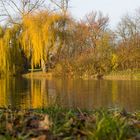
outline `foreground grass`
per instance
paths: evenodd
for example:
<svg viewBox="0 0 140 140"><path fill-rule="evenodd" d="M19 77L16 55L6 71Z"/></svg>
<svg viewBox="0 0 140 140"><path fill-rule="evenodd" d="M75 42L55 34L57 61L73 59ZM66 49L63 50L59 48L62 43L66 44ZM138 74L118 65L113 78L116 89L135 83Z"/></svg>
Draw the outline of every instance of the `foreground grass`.
<svg viewBox="0 0 140 140"><path fill-rule="evenodd" d="M13 110L9 109L1 110L0 113L0 140L24 140L28 139L35 140L140 140L140 112L129 113L124 110L110 109L103 109L91 111L81 111L80 109L74 110L69 110L65 109L55 106L56 107L51 107L44 110L21 111Z"/></svg>

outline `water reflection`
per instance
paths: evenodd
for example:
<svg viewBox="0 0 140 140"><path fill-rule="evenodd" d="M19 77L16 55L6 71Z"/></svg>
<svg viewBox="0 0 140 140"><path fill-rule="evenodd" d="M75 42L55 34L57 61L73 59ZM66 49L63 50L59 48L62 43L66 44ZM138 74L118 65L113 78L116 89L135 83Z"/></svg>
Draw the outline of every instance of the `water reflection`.
<svg viewBox="0 0 140 140"><path fill-rule="evenodd" d="M52 104L56 103L62 106L72 108L77 108L77 107L85 109L90 109L104 107L123 107L131 111L135 110L140 109L140 81L117 81L95 80L86 80L88 81L80 80L57 79L48 80L44 78L36 79L13 78L3 78L5 79L0 79L0 107L6 107L10 105L14 108L44 108Z"/></svg>

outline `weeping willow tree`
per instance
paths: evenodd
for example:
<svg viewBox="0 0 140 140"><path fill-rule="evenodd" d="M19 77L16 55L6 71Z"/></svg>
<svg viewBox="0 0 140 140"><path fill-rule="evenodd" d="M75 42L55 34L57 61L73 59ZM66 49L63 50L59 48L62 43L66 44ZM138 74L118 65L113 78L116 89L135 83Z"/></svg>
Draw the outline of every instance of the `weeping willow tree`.
<svg viewBox="0 0 140 140"><path fill-rule="evenodd" d="M49 58L50 54L55 53L56 53L58 49L60 44L59 42L60 38L59 39L58 32L59 24L62 19L61 15L54 13L47 12L45 11L46 12L42 12L35 14L31 14L23 18L23 31L21 37L21 43L24 51L26 55L31 62L31 66L33 70L35 68L33 67L39 66L45 73L46 69L46 65L49 61Z"/></svg>
<svg viewBox="0 0 140 140"><path fill-rule="evenodd" d="M20 27L17 25L12 26L14 27L8 27L5 29L1 28L0 31L0 69L1 67L0 72L0 74L3 75L7 74L10 75L16 75L17 73L21 73L23 70L24 65L23 60L22 51L20 43L18 37L20 33Z"/></svg>

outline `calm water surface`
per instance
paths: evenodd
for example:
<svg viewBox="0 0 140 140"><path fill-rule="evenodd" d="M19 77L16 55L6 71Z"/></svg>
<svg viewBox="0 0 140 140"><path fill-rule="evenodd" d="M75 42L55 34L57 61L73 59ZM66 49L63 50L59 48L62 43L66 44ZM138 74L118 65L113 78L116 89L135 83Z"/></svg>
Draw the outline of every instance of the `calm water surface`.
<svg viewBox="0 0 140 140"><path fill-rule="evenodd" d="M140 81L122 81L100 80L81 80L59 79L46 80L45 78L35 79L13 78L3 78L5 79L0 79L0 106L1 108L6 107L9 105L14 108L21 108L25 109L38 108L45 108L48 106L56 103L64 107L72 108L76 108L78 107L84 109L91 109L103 107L118 107L125 108L130 111L140 110Z"/></svg>

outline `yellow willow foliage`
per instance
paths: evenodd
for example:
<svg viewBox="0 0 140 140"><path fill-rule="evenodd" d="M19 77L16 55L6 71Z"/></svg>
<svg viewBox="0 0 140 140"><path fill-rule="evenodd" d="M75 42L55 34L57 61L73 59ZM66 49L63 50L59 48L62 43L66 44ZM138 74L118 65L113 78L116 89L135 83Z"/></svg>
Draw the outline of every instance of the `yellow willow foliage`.
<svg viewBox="0 0 140 140"><path fill-rule="evenodd" d="M9 49L10 45L9 47L10 41L10 32L8 28L5 32L4 37L3 35L0 39L0 63L1 73L5 73L5 72L9 71L10 60L9 57Z"/></svg>
<svg viewBox="0 0 140 140"><path fill-rule="evenodd" d="M17 26L13 26L15 27L12 27L5 29L4 33L0 37L0 69L1 67L0 72L0 74L16 74L18 68L19 71L20 68L18 67L22 66L21 61L22 61L21 54L21 50L19 48L19 42L17 36L17 35L19 28Z"/></svg>
<svg viewBox="0 0 140 140"><path fill-rule="evenodd" d="M40 65L44 60L46 63L48 54L49 51L53 51L57 48L54 47L56 42L56 26L58 26L57 22L59 21L60 17L60 15L55 14L51 14L47 12L41 12L41 13L29 15L23 18L23 31L21 37L21 43L23 47L24 51L28 58L32 57L31 58L33 65Z"/></svg>

